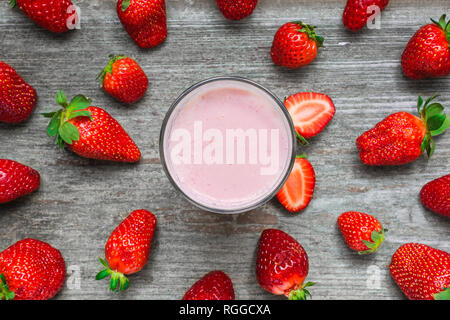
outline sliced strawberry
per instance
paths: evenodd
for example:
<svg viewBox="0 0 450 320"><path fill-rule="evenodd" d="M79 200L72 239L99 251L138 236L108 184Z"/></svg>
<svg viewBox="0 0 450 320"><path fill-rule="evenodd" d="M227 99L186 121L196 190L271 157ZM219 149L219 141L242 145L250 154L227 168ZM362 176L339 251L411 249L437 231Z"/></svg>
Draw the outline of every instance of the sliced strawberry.
<svg viewBox="0 0 450 320"><path fill-rule="evenodd" d="M306 208L309 204L313 196L315 185L315 173L312 165L305 157L305 155L296 156L297 158L291 173L285 184L276 195L281 204L290 212L297 212Z"/></svg>
<svg viewBox="0 0 450 320"><path fill-rule="evenodd" d="M284 103L287 109L290 114L297 132L304 138L310 138L320 133L333 117L335 113L335 107L331 98L325 94L310 92L304 92L295 94L287 98Z"/></svg>

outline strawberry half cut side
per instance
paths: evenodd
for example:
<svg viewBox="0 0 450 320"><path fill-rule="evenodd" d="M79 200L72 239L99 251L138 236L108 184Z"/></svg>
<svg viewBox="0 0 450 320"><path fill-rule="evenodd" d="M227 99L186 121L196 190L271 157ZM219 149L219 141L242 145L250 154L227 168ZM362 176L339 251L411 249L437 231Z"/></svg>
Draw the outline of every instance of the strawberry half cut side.
<svg viewBox="0 0 450 320"><path fill-rule="evenodd" d="M417 109L424 124L426 129L426 133L423 141L421 146L421 150L427 152L428 157L430 157L434 154L435 148L435 144L433 138L435 136L437 136L445 132L450 126L450 118L446 116L443 112L444 108L440 103L433 102L434 99L438 97L438 95L434 95L425 101L419 96L417 105Z"/></svg>
<svg viewBox="0 0 450 320"><path fill-rule="evenodd" d="M323 130L333 117L335 113L335 106L331 98L325 94L312 92L301 92L293 95L287 98L284 103L291 117L298 134L307 139L315 136Z"/></svg>
<svg viewBox="0 0 450 320"><path fill-rule="evenodd" d="M315 186L315 173L313 167L310 162L306 159L306 155L303 154L296 157L294 166L286 182L277 194L277 197L279 201L288 211L293 213L301 211L307 207L312 199Z"/></svg>

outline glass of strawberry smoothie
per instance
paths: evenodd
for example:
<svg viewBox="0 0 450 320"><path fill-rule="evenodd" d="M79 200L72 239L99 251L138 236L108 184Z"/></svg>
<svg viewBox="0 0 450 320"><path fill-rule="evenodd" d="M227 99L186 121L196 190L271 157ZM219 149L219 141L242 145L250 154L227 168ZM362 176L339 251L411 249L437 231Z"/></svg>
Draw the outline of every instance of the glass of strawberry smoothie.
<svg viewBox="0 0 450 320"><path fill-rule="evenodd" d="M171 183L192 203L205 210L218 213L239 213L255 209L274 197L288 177L294 163L296 142L295 130L290 117L282 102L270 91L252 81L238 77L216 77L196 84L183 92L170 108L163 123L160 138L160 155L164 169Z"/></svg>

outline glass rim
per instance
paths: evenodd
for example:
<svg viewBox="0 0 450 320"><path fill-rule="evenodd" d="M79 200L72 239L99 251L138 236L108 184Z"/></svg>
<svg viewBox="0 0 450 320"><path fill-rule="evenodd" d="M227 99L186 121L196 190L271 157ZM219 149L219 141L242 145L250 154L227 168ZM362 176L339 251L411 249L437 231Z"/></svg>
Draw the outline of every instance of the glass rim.
<svg viewBox="0 0 450 320"><path fill-rule="evenodd" d="M287 109L278 97L268 89L261 85L253 81L243 77L237 76L218 76L205 79L194 84L184 90L172 104L168 110L163 121L160 133L159 144L160 159L165 173L173 187L179 192L191 203L203 210L215 213L224 214L237 214L253 210L263 205L272 199L278 192L285 183L289 176L293 168L296 156L296 131L290 115ZM207 84L218 81L227 81L227 80L247 83L263 91L273 99L281 110L288 123L291 134L292 141L292 145L289 165L285 169L283 177L278 185L274 189L260 200L253 204L241 208L233 209L229 209L214 208L203 204L193 199L185 193L172 176L166 162L164 147L164 138L165 140L167 126L172 115L181 101L188 95L195 90Z"/></svg>

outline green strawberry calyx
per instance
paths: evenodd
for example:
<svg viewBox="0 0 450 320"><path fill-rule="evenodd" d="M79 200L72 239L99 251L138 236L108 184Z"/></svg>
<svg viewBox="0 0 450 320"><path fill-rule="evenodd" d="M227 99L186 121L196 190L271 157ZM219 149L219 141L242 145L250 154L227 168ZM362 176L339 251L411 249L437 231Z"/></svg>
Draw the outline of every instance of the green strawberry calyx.
<svg viewBox="0 0 450 320"><path fill-rule="evenodd" d="M15 296L15 293L9 289L5 276L2 274L0 274L0 300L13 300Z"/></svg>
<svg viewBox="0 0 450 320"><path fill-rule="evenodd" d="M10 0L9 5L12 7L10 8L14 8L16 6L17 2L16 0Z"/></svg>
<svg viewBox="0 0 450 320"><path fill-rule="evenodd" d="M435 21L434 19L431 19L431 21L442 29L446 34L446 38L449 43L449 48L450 46L450 20L448 21L446 21L446 14L444 14L440 17L439 21Z"/></svg>
<svg viewBox="0 0 450 320"><path fill-rule="evenodd" d="M322 47L323 45L324 39L323 37L316 34L315 30L316 26L312 26L304 23L301 21L295 21L291 23L293 23L299 25L301 28L296 31L301 32L302 32L307 34L310 39L314 40L317 44L318 47Z"/></svg>
<svg viewBox="0 0 450 320"><path fill-rule="evenodd" d="M123 0L121 7L122 12L125 12L128 8L130 5L130 1L132 0Z"/></svg>
<svg viewBox="0 0 450 320"><path fill-rule="evenodd" d="M357 253L361 255L373 253L377 251L385 239L385 233L389 230L381 228L380 230L373 230L372 234L371 235L371 241L366 240L362 240L362 241L368 248L368 250L360 251Z"/></svg>
<svg viewBox="0 0 450 320"><path fill-rule="evenodd" d="M96 276L96 280L101 280L109 276L111 276L109 288L112 291L124 291L128 289L129 287L129 279L122 273L112 270L108 264L104 259L100 258L99 260L101 264L105 267L105 269L99 272Z"/></svg>
<svg viewBox="0 0 450 320"><path fill-rule="evenodd" d="M313 282L307 282L306 284L302 285L298 288L294 289L293 290L289 292L288 297L289 300L307 300L308 297L312 298L311 294L310 293L306 288L313 286L317 283Z"/></svg>
<svg viewBox="0 0 450 320"><path fill-rule="evenodd" d="M435 148L435 144L433 138L435 136L437 136L445 132L450 126L450 118L446 116L444 112L444 107L439 103L433 102L434 99L438 97L438 95L434 95L425 101L419 96L417 105L417 109L423 122L425 126L426 130L425 136L423 141L421 147L422 152L426 151L429 158L434 154Z"/></svg>
<svg viewBox="0 0 450 320"><path fill-rule="evenodd" d="M434 300L450 300L450 287L448 288L446 288L442 291L441 292L434 295Z"/></svg>
<svg viewBox="0 0 450 320"><path fill-rule="evenodd" d="M42 113L43 116L51 119L47 127L47 134L51 137L56 137L56 143L60 148L64 148L65 144L71 145L73 141L79 141L79 132L77 127L68 120L70 120L79 117L88 117L92 122L92 113L86 109L91 106L92 100L82 95L77 95L68 103L65 93L63 91L59 91L56 96L56 102L63 108L54 112Z"/></svg>
<svg viewBox="0 0 450 320"><path fill-rule="evenodd" d="M110 55L109 56L110 60L107 66L103 69L101 73L98 74L97 78L100 82L100 86L103 86L105 76L109 73L110 74L112 74L113 67L114 63L122 59L124 59L128 58L127 56L123 55L116 55L112 54Z"/></svg>

